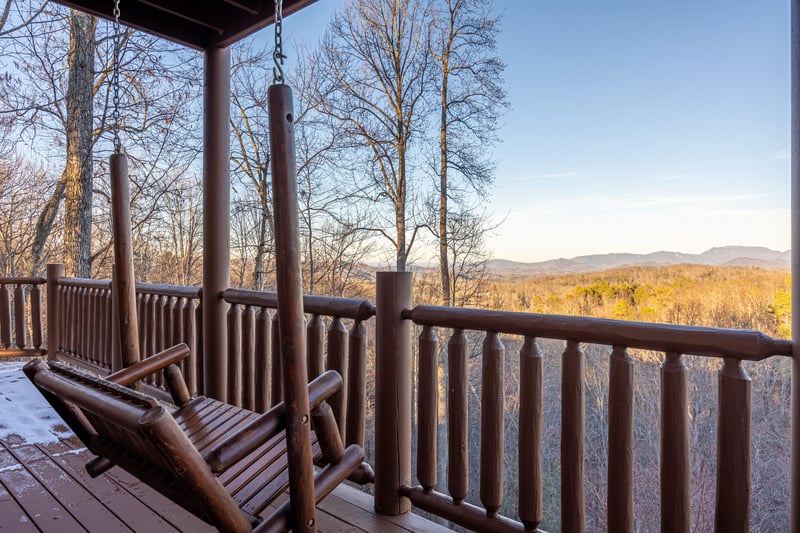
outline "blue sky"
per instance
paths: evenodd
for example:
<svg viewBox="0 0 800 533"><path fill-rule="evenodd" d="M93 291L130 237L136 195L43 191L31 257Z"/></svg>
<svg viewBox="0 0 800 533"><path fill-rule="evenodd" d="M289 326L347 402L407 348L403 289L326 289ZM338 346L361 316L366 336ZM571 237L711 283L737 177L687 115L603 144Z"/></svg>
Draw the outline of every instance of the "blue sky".
<svg viewBox="0 0 800 533"><path fill-rule="evenodd" d="M670 2L518 0L495 3L504 16L498 49L507 66L505 75L511 104L500 133L501 143L494 148L499 167L490 207L495 220L504 220L490 242L494 257L530 261L597 253L669 250L695 253L720 245L758 245L782 250L790 248L789 93L789 1L675 0ZM340 0L322 0L286 20L285 34L303 40L316 40L333 12L343 4Z"/></svg>

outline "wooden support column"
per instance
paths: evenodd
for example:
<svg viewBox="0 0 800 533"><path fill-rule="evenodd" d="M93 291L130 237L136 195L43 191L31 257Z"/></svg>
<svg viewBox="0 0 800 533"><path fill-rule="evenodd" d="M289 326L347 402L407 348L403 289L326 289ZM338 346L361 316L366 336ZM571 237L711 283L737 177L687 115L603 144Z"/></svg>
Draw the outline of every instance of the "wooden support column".
<svg viewBox="0 0 800 533"><path fill-rule="evenodd" d="M268 90L270 137L273 177L273 201L275 218L276 267L280 344L283 376L289 484L291 506L290 524L293 531L316 532L313 464L311 446L306 341L300 252L292 91L287 85L271 85Z"/></svg>
<svg viewBox="0 0 800 533"><path fill-rule="evenodd" d="M210 48L205 50L204 103L203 208L203 314L204 394L222 401L227 401L227 341L226 318L228 306L221 294L229 287L229 221L230 175L229 165L230 151L229 137L230 109L230 48Z"/></svg>
<svg viewBox="0 0 800 533"><path fill-rule="evenodd" d="M410 500L399 493L400 486L411 486L411 365L412 355L411 322L402 318L403 309L410 309L412 304L412 274L405 272L378 272L376 282L376 345L375 438L375 491L374 495L375 511L380 514L397 515L410 511Z"/></svg>
<svg viewBox="0 0 800 533"><path fill-rule="evenodd" d="M115 316L111 318L118 321L120 350L122 366L127 367L139 362L141 355L139 341L139 332L133 260L133 250L131 228L130 194L127 163L127 155L115 152L110 158L110 172L112 203L112 231L114 242L114 257L113 290L116 297Z"/></svg>
<svg viewBox="0 0 800 533"><path fill-rule="evenodd" d="M65 275L65 269L63 263L47 264L47 288L46 292L48 321L47 322L47 354L49 360L55 360L57 352L61 347L62 342L59 318L62 314L60 309L59 294L57 280Z"/></svg>
<svg viewBox="0 0 800 533"><path fill-rule="evenodd" d="M795 281L800 280L800 0L792 0L791 5L791 186L792 217L791 222L792 277ZM792 371L792 409L791 440L792 444L791 465L791 514L790 531L800 531L800 348L797 343L800 338L800 283L794 282L792 286L792 334L793 348Z"/></svg>

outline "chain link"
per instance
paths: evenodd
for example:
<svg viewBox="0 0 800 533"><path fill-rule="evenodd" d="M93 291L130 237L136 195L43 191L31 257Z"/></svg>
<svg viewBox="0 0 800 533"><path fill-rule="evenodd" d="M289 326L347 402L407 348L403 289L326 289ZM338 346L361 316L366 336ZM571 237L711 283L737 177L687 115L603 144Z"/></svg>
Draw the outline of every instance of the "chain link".
<svg viewBox="0 0 800 533"><path fill-rule="evenodd" d="M283 16L282 12L283 0L275 0L274 45L273 59L275 65L273 69L273 84L284 84L284 79L283 64L286 57L283 52L283 41L282 30Z"/></svg>
<svg viewBox="0 0 800 533"><path fill-rule="evenodd" d="M115 24L113 65L112 78L113 100L113 135L114 153L122 153L122 146L119 134L120 128L120 104L119 89L120 51L121 45L119 15L120 17L119 0L114 0L114 7L113 12Z"/></svg>

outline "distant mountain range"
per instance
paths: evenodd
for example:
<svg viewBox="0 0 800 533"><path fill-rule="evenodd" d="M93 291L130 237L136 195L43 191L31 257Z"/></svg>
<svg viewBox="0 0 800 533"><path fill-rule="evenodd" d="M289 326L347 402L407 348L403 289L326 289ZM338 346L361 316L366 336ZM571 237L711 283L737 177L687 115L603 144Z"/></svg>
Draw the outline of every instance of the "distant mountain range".
<svg viewBox="0 0 800 533"><path fill-rule="evenodd" d="M660 251L647 254L615 253L579 256L571 259L557 259L539 262L518 262L500 259L489 260L487 267L489 271L496 274L508 275L558 274L592 272L630 266L663 266L681 264L698 264L720 266L753 266L775 270L790 270L791 251L780 252L763 247L730 246L712 248L700 254L690 254L678 252Z"/></svg>

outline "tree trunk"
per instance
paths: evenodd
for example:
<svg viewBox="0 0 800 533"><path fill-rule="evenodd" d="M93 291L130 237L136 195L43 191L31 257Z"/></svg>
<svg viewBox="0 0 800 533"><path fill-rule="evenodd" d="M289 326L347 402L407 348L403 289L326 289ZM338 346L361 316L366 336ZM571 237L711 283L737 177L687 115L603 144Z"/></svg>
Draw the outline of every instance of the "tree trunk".
<svg viewBox="0 0 800 533"><path fill-rule="evenodd" d="M65 213L64 261L67 275L82 277L90 277L91 236L92 224L92 150L93 96L96 18L73 9L70 16L70 47L68 53L68 83L66 105L66 151L65 184L66 188Z"/></svg>
<svg viewBox="0 0 800 533"><path fill-rule="evenodd" d="M448 186L447 180L448 176L447 116L448 101L447 96L448 64L446 56L443 61L443 73L441 95L440 150L440 195L439 218L439 246L440 274L442 293L442 306L452 306L450 271L448 253L447 214Z"/></svg>
<svg viewBox="0 0 800 533"><path fill-rule="evenodd" d="M64 196L65 186L65 177L63 174L57 184L55 189L42 210L37 221L32 249L32 256L30 276L39 276L44 271L41 269L43 262L43 253L45 245L50 234L61 202Z"/></svg>

